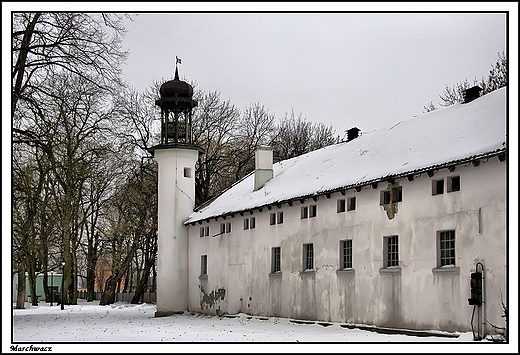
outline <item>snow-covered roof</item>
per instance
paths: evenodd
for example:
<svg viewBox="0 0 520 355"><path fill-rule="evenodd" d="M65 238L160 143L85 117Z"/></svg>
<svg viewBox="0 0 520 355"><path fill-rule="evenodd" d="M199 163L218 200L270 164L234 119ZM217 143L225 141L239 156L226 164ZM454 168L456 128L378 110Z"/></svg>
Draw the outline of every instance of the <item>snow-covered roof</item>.
<svg viewBox="0 0 520 355"><path fill-rule="evenodd" d="M361 136L350 141L330 146L293 158L273 164L274 177L258 190L254 191L254 171L239 181L206 206L193 213L185 222L187 224L207 219L276 204L369 184L374 182L403 176L495 154L506 150L506 88L504 87L468 103L449 106L395 124L385 128L369 132L362 132Z"/></svg>

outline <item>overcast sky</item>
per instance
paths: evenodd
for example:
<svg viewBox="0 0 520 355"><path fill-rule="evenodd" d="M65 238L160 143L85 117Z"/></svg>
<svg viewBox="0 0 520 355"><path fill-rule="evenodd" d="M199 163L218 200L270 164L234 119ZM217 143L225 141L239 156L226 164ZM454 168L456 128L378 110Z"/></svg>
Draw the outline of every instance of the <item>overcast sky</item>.
<svg viewBox="0 0 520 355"><path fill-rule="evenodd" d="M229 100L242 110L258 102L280 119L293 110L297 114L301 113L309 121L323 123L334 128L339 135L343 135L345 130L355 126L366 132L387 126L422 113L423 107L431 101L437 106L441 101L439 97L446 85L452 86L466 79L471 82L487 76L499 53L507 50L506 39L507 28L506 13L354 13L350 12L318 13L243 13L141 13L127 24L128 32L123 46L131 52L124 69L124 78L140 92L157 80L173 78L176 55L183 60L178 66L181 79L196 82L200 90L220 92L222 100Z"/></svg>

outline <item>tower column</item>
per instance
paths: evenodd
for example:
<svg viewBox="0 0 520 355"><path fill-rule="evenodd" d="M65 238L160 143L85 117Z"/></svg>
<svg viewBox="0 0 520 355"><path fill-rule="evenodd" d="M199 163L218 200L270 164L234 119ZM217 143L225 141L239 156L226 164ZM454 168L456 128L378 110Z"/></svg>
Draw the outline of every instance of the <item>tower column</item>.
<svg viewBox="0 0 520 355"><path fill-rule="evenodd" d="M158 236L157 293L157 310L155 316L166 316L176 313L181 313L187 310L188 298L188 236L187 229L183 223L191 214L195 206L195 166L199 153L197 148L164 146L155 150L155 158L158 163Z"/></svg>

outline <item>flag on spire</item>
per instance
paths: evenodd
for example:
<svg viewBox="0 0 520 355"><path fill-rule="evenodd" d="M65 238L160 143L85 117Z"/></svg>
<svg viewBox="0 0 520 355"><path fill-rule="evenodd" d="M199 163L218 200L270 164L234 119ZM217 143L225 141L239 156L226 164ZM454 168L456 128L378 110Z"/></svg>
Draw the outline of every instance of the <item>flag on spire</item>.
<svg viewBox="0 0 520 355"><path fill-rule="evenodd" d="M183 64L181 62L181 58L180 58L176 56L176 64Z"/></svg>

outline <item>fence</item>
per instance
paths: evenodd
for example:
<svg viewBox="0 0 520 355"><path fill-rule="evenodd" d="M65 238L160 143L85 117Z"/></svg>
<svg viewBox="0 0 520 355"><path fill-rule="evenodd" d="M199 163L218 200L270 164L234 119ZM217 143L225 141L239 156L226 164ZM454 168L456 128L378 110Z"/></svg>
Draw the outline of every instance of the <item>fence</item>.
<svg viewBox="0 0 520 355"><path fill-rule="evenodd" d="M115 292L115 302L130 302L132 299L135 293L132 292L128 293ZM156 292L146 292L143 294L142 301L143 303L147 303L156 304ZM87 299L87 291L78 291L78 299ZM101 292L94 292L94 300L99 300L101 297Z"/></svg>

